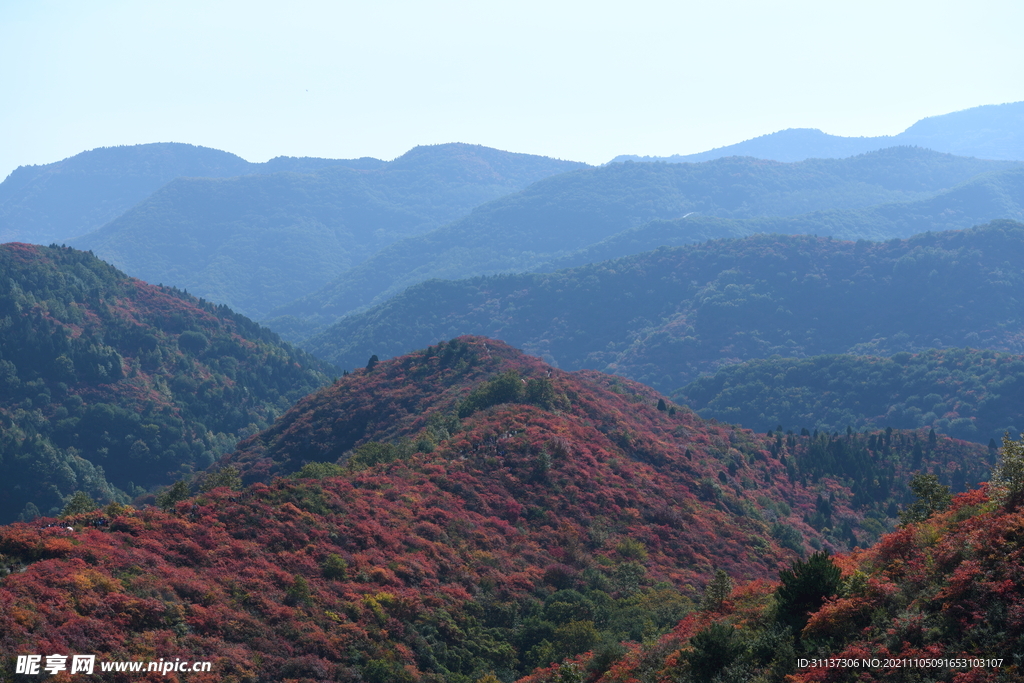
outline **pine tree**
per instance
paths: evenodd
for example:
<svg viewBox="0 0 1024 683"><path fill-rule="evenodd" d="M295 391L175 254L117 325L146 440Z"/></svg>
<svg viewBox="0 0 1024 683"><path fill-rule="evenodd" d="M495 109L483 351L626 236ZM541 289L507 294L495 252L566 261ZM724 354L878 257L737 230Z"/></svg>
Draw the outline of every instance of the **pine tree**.
<svg viewBox="0 0 1024 683"><path fill-rule="evenodd" d="M707 611L715 611L721 608L722 604L731 595L733 587L732 580L725 571L721 569L717 569L713 578L707 585L700 604L700 609Z"/></svg>
<svg viewBox="0 0 1024 683"><path fill-rule="evenodd" d="M779 575L781 583L775 594L778 604L777 618L784 625L789 626L798 638L811 613L818 610L827 598L837 593L841 585L841 571L832 561L827 552L822 551L814 554L805 562L798 560L794 562L790 569L782 570Z"/></svg>

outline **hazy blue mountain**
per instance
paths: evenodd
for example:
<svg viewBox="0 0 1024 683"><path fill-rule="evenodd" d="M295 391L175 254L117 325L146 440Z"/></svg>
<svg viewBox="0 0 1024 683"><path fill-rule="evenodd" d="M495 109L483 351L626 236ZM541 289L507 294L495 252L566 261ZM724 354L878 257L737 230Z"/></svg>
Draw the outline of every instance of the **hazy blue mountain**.
<svg viewBox="0 0 1024 683"><path fill-rule="evenodd" d="M895 136L873 137L847 137L831 135L818 129L804 128L790 128L764 135L737 143L697 153L685 155L675 154L668 157L628 155L618 155L610 163L632 161L641 162L695 163L733 156L739 156L787 162L795 162L813 158L828 159L839 159L899 145Z"/></svg>
<svg viewBox="0 0 1024 683"><path fill-rule="evenodd" d="M338 160L280 157L263 164L254 164L228 152L181 143L154 143L150 144L93 149L55 163L18 167L0 185L0 242L17 241L36 243L64 242L92 231L115 218L165 184L178 177L227 177L253 173L286 171L307 172L331 166L344 166L352 168L373 168L387 163L376 159Z"/></svg>
<svg viewBox="0 0 1024 683"><path fill-rule="evenodd" d="M460 334L480 334L498 338L566 369L592 368L629 377L669 393L720 367L752 359L850 353L886 356L932 348L974 347L1024 354L1024 279L1017 264L1024 261L1024 223L996 221L978 228L917 235L905 240L845 241L802 235L759 235L656 250L619 259L551 273L529 273L424 282L371 309L346 317L302 345L313 354L347 369L362 367L371 355L387 358Z"/></svg>
<svg viewBox="0 0 1024 683"><path fill-rule="evenodd" d="M580 170L545 179L521 192L483 205L460 221L389 246L361 264L345 272L322 290L276 309L267 323L286 338L296 341L345 314L382 301L409 286L433 278L456 279L481 274L538 270L613 258L667 244L685 244L716 237L739 236L764 231L799 232L857 238L888 238L934 229L929 221L941 214L941 226L963 228L995 218L1017 217L1024 202L1015 186L992 201L961 202L960 213L914 203L935 199L937 194L988 171L1020 169L1018 162L979 161L913 148L893 148L843 160L810 160L791 164L735 157L698 164L619 164ZM698 214L669 227L670 237L656 221L675 219L688 214Z"/></svg>
<svg viewBox="0 0 1024 683"><path fill-rule="evenodd" d="M914 202L893 203L860 209L819 211L795 216L766 217L738 220L695 215L673 221L657 220L619 233L578 251L539 266L537 271L552 271L636 254L666 246L681 246L712 237L742 236L758 233L813 234L853 240L866 239L882 240L897 237L908 237L921 232L963 229L1001 217L1024 222L1024 169L1018 168L982 174L932 197Z"/></svg>
<svg viewBox="0 0 1024 683"><path fill-rule="evenodd" d="M274 159L264 168L297 171L253 174L229 178L177 178L99 230L70 242L76 247L90 250L130 274L149 282L170 284L257 318L265 315L273 308L316 290L341 273L397 240L417 235L464 216L477 205L519 189L545 177L580 167L584 164L461 144L418 147L392 162L366 161L338 163L306 159Z"/></svg>
<svg viewBox="0 0 1024 683"><path fill-rule="evenodd" d="M997 105L986 105L944 115L925 118L914 124L898 136L899 144L910 144L964 156L970 156L986 159L1024 159L1024 101Z"/></svg>
<svg viewBox="0 0 1024 683"><path fill-rule="evenodd" d="M842 158L897 145L911 145L962 156L999 160L1024 160L1024 101L1006 104L981 106L957 112L922 119L901 133L893 136L863 137L847 137L831 135L816 129L787 129L734 144L694 154L663 157L627 155L619 155L612 162L635 161L680 163L705 161L730 156L744 156L790 162L813 158Z"/></svg>

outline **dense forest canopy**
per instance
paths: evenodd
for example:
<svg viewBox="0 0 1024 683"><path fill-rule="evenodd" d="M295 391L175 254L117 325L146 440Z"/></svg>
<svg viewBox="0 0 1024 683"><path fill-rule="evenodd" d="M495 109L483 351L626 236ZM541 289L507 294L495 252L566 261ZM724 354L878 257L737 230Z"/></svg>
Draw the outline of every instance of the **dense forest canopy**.
<svg viewBox="0 0 1024 683"><path fill-rule="evenodd" d="M1020 582L1024 560L1019 533L1024 517L1019 499L1024 483L1019 476L951 498L946 490L939 504L931 506L868 549L837 556L816 554L780 573L779 583L751 583L737 587L722 581L713 604L684 618L668 634L622 652L622 657L610 665L598 650L548 667L519 683L559 683L571 676L600 683L631 681L789 681L793 683L912 680L1001 682L1019 680L1019 645L1024 635L1024 621L1019 617L1024 599ZM1020 467L1024 442L1005 441L1003 462L994 473ZM927 493L932 484L921 480L919 501L936 500Z"/></svg>
<svg viewBox="0 0 1024 683"><path fill-rule="evenodd" d="M0 471L0 520L57 514L78 490L97 500L126 502L150 488L211 465L242 437L264 428L299 398L327 382L333 367L283 343L272 333L238 314L175 290L149 285L127 276L88 253L54 246L48 248L13 243L0 246Z"/></svg>
<svg viewBox="0 0 1024 683"><path fill-rule="evenodd" d="M658 250L622 259L546 274L521 274L424 283L367 312L347 317L305 344L311 352L343 367L358 367L372 354L391 357L460 333L485 334L501 338L566 369L593 368L625 375L667 392L676 391L700 375L737 362L773 356L798 357L842 353L889 355L935 348L968 347L1024 353L1024 321L1021 317L1024 282L1016 265L1024 259L1024 225L999 221L969 230L918 235L906 240L844 242L823 237L764 235Z"/></svg>
<svg viewBox="0 0 1024 683"><path fill-rule="evenodd" d="M828 431L891 427L909 429L928 427L957 438L983 442L1024 431L1024 355L968 349L931 350L915 354L900 352L889 358L873 356L843 355L818 356L802 359L774 357L727 366L712 376L701 377L680 390L675 398L704 416L764 429L778 424Z"/></svg>
<svg viewBox="0 0 1024 683"><path fill-rule="evenodd" d="M156 641L164 658L204 656L215 663L217 679L475 682L493 674L507 681L588 652L599 658L598 675L642 645L672 634L682 620L730 608L732 582L769 579L819 548L833 552L872 540L892 526L912 471L925 467L965 485L963 466L989 459L987 448L914 432L763 434L705 421L641 385L595 372L565 373L492 340L464 337L352 372L300 402L223 463L255 483L240 491L223 486L161 499L162 509L119 506L67 515L58 529L41 522L0 527L0 644L6 652L88 650L103 659L127 658Z"/></svg>

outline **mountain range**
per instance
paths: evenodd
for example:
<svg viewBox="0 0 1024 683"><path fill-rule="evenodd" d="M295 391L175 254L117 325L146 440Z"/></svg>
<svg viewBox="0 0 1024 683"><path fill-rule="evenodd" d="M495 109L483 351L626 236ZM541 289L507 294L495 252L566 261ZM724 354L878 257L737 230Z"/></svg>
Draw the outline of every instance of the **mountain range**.
<svg viewBox="0 0 1024 683"><path fill-rule="evenodd" d="M228 152L181 143L154 143L150 144L93 149L55 163L18 167L0 185L0 241L17 241L38 243L65 242L101 227L175 178L184 177L220 178L258 173L289 172L309 172L331 166L340 166L357 169L373 169L386 163L375 159L337 160L279 157L262 164L254 164Z"/></svg>
<svg viewBox="0 0 1024 683"><path fill-rule="evenodd" d="M490 339L462 338L353 372L296 404L270 428L246 440L220 466L253 483L241 491L222 485L160 498L161 509L117 505L67 514L59 528L40 523L0 526L0 646L10 653L89 651L102 661L156 658L212 661L219 679L475 682L491 674L509 681L542 666L601 649L613 664L626 653L619 642L652 642L695 611L718 568L740 580L772 577L810 547L837 550L884 533L915 458L964 484L988 458L987 448L916 433L890 432L841 436L762 435L705 421L636 383L590 372L564 373Z"/></svg>
<svg viewBox="0 0 1024 683"><path fill-rule="evenodd" d="M1024 423L1024 166L1014 160L1021 108L1007 104L924 120L876 150L788 162L734 156L691 163L614 163L599 167L460 144L419 147L393 161L278 158L258 165L219 151L171 143L95 150L51 165L18 169L0 187L0 233L92 248L0 244L0 678L17 681L35 660L57 669L58 653L92 653L101 679L127 683L139 673L107 670L112 662L210 662L209 673L170 672L166 680L385 683L706 683L915 679L968 682L1017 680L1024 637L1022 527L1024 444L1010 438ZM920 146L927 137L958 150L1001 148L1006 159L967 158ZM757 144L784 150L789 133Z"/></svg>
<svg viewBox="0 0 1024 683"><path fill-rule="evenodd" d="M956 155L987 159L1024 160L1024 101L995 105L986 105L922 119L897 135L872 137L846 137L826 134L819 130L806 128L788 129L700 153L663 157L620 155L613 162L630 161L681 163L700 162L730 156L744 156L790 162L813 158L843 158L898 145L916 146Z"/></svg>
<svg viewBox="0 0 1024 683"><path fill-rule="evenodd" d="M894 148L844 160L817 160L788 164L733 157L699 164L614 164L550 177L512 195L486 203L461 220L386 247L319 291L273 310L266 323L294 342L348 313L382 301L419 282L435 278L454 279L483 274L551 270L573 264L618 257L667 244L687 244L712 238L741 236L759 232L811 233L853 239L885 239L907 236L928 229L966 228L996 218L1024 218L1024 177L1017 162L988 162L908 148ZM669 220L689 215L689 220L677 222L646 236L644 224L654 220Z"/></svg>
<svg viewBox="0 0 1024 683"><path fill-rule="evenodd" d="M627 376L670 394L701 375L733 363L778 355L794 358L841 353L890 355L927 349L966 346L1016 353L1024 353L1024 321L1021 317L1024 283L1015 264L1024 259L1024 224L1000 221L967 230L925 234L882 242L834 240L826 237L761 235L658 250L547 274L520 274L424 282L363 313L348 316L304 344L314 354L347 369L361 366L370 355L393 356L460 334L482 334L500 338L565 369L591 368Z"/></svg>
<svg viewBox="0 0 1024 683"><path fill-rule="evenodd" d="M379 162L371 168L354 168L341 161L323 168L292 172L261 173L229 178L177 178L122 215L88 235L71 240L71 245L92 251L127 272L146 281L172 285L226 305L254 318L262 318L273 308L315 290L396 240L420 234L464 215L487 200L513 192L545 176L577 168L579 164L467 145L456 144L417 148L390 162Z"/></svg>

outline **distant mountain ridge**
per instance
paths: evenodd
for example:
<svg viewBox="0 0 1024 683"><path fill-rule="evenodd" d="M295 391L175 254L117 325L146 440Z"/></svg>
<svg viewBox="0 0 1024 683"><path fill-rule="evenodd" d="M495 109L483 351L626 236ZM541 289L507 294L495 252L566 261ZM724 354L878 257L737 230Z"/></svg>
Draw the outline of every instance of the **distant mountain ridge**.
<svg viewBox="0 0 1024 683"><path fill-rule="evenodd" d="M576 171L544 179L518 193L482 205L465 218L424 234L394 243L341 275L321 290L275 309L265 321L287 339L297 341L346 314L380 302L412 285L434 278L455 279L485 274L547 270L627 255L666 244L680 245L720 237L738 237L757 232L809 233L855 239L889 239L932 229L965 228L997 218L1024 218L1024 183L1014 181L1019 162L981 161L901 146L843 160L811 160L790 164L746 158L727 158L694 165L619 164ZM688 214L696 214L674 224L672 233L637 235L649 221L677 219ZM647 249L629 245L634 238L642 240ZM983 182L985 173L1007 173ZM947 203L945 193L957 193Z"/></svg>
<svg viewBox="0 0 1024 683"><path fill-rule="evenodd" d="M744 156L788 162L793 162L811 158L843 158L898 145L916 146L956 155L997 160L1024 160L1024 101L995 105L986 105L922 119L897 135L870 137L846 137L827 134L817 129L791 128L699 153L684 155L675 154L668 157L621 155L613 159L611 163L630 161L681 163L706 161L729 156Z"/></svg>
<svg viewBox="0 0 1024 683"><path fill-rule="evenodd" d="M364 164L359 168L341 162L324 165L308 160L273 160L268 166L300 168L303 172L258 173L224 178L177 178L99 230L69 242L77 248L88 249L137 278L182 288L258 319L266 316L273 308L321 288L340 273L400 239L417 235L462 217L483 202L511 193L550 175L582 167L584 164L455 143L414 148L394 161Z"/></svg>
<svg viewBox="0 0 1024 683"><path fill-rule="evenodd" d="M17 241L35 243L65 242L99 228L176 177L203 177L218 178L257 173L289 172L309 172L333 166L361 169L375 168L387 163L376 159L340 160L279 157L264 163L251 163L233 154L215 149L180 143L153 143L140 145L99 148L87 151L54 163L19 167L0 184L0 242Z"/></svg>
<svg viewBox="0 0 1024 683"><path fill-rule="evenodd" d="M176 178L222 178L280 173L310 174L333 168L344 168L356 171L376 171L387 168L411 170L422 157L441 145L418 147L392 162L367 157L356 159L330 159L280 156L263 163L251 163L229 152L182 143L153 143L92 149L54 163L19 167L0 184L0 242L13 241L36 243L67 242L101 227ZM512 163L498 161L499 154L525 159L531 156L492 151L489 161L508 175L515 175ZM463 173L461 177L468 185L480 184L487 172L478 169L476 173ZM578 163L551 160L558 171L583 165ZM527 174L525 179L512 186L518 188L544 176ZM485 150L479 146L453 143L447 147ZM477 157L489 156L478 152Z"/></svg>
<svg viewBox="0 0 1024 683"><path fill-rule="evenodd" d="M699 376L740 361L773 356L799 357L841 353L883 355L937 348L969 346L1024 354L1024 280L1015 264L1024 261L1024 225L1009 220L965 230L917 235L906 240L844 242L823 237L762 234L681 247L666 247L620 259L545 274L531 273L424 282L367 311L346 317L302 345L315 355L346 368L358 367L371 355L395 356L458 334L481 334L500 338L565 369L590 368L622 375L671 393Z"/></svg>
<svg viewBox="0 0 1024 683"><path fill-rule="evenodd" d="M761 233L825 235L840 239L856 239L880 240L909 237L919 233L966 229L1000 217L1024 223L1024 169L1012 168L1008 170L984 173L926 199L909 202L901 202L858 209L818 211L802 215L734 220L697 215L671 221L657 220L616 234L592 245L539 266L536 271L548 272L636 254L666 246L681 246L699 241L698 237L739 237Z"/></svg>

